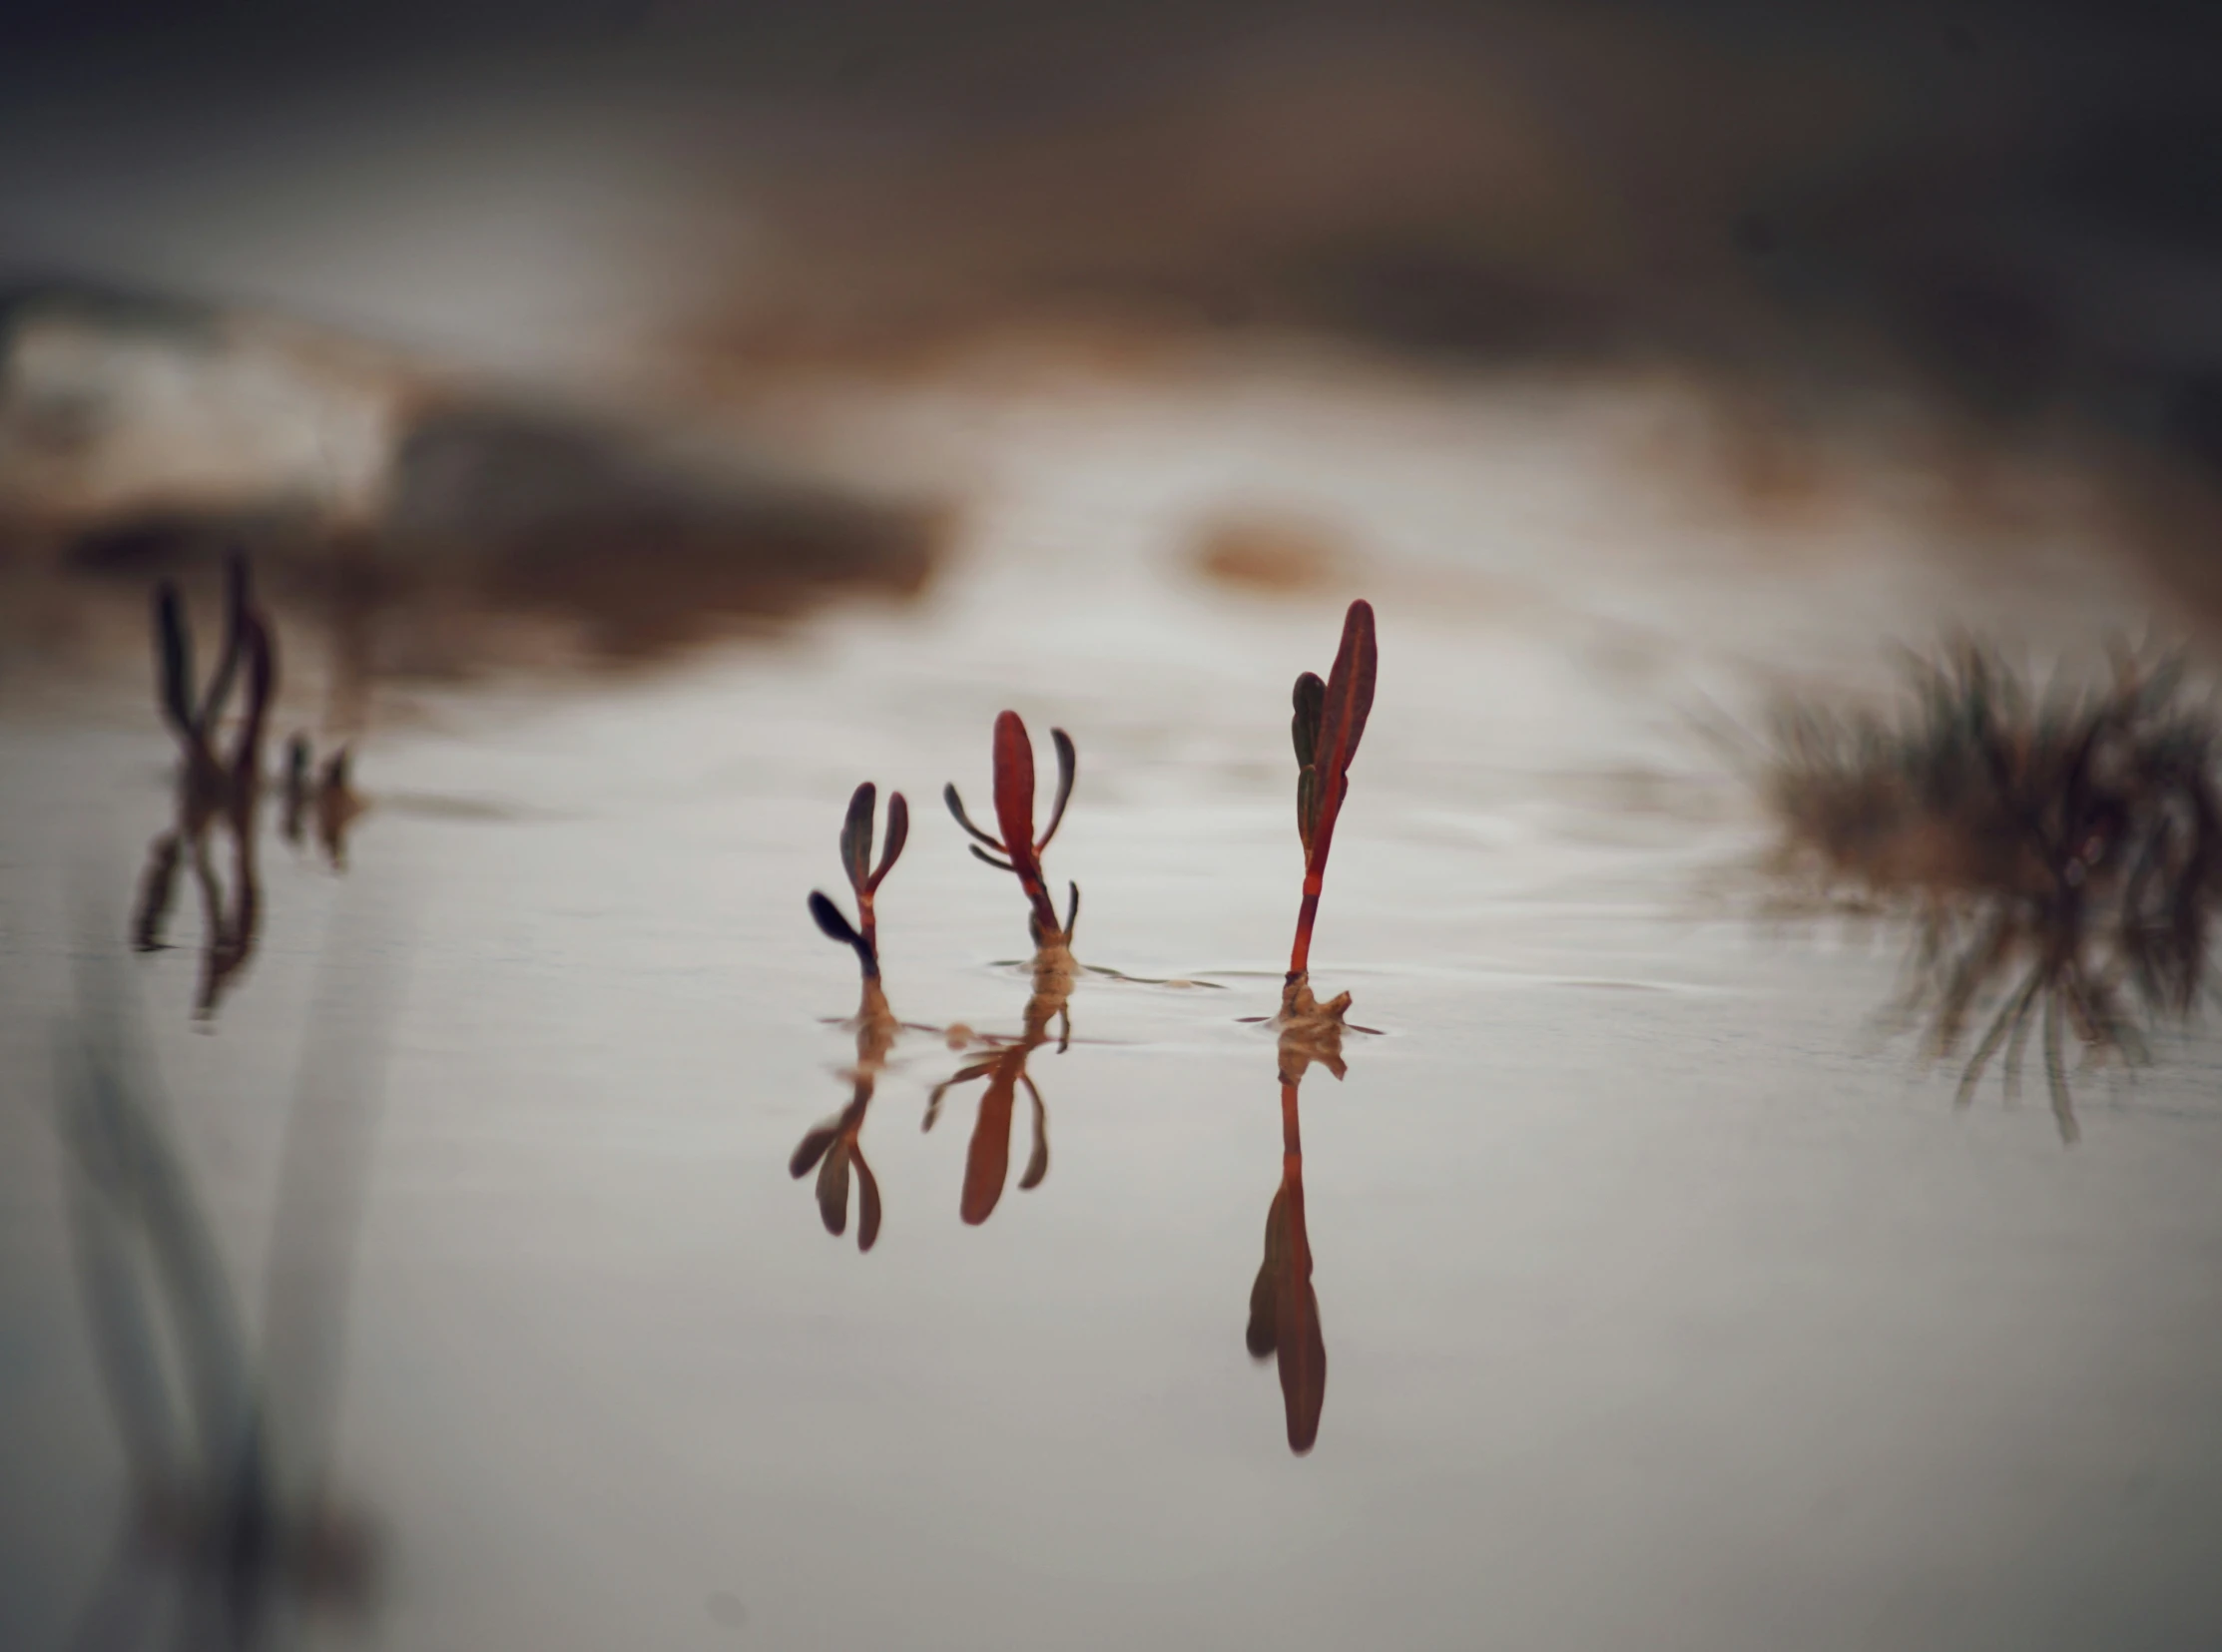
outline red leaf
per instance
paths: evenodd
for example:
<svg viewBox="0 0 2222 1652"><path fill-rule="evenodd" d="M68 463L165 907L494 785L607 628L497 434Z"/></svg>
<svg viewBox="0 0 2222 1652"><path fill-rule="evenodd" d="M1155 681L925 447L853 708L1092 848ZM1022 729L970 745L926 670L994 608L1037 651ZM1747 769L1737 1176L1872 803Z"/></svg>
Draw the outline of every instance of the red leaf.
<svg viewBox="0 0 2222 1652"><path fill-rule="evenodd" d="M993 762L994 802L1003 844L1015 857L1023 852L1028 859L1032 858L1035 776L1032 747L1025 726L1016 713L1007 710L999 714L994 727Z"/></svg>
<svg viewBox="0 0 2222 1652"><path fill-rule="evenodd" d="M1068 734L1060 728L1052 728L1051 735L1058 762L1059 782L1049 822L1036 845L1037 853L1046 848L1055 835L1071 797L1077 773L1076 751Z"/></svg>
<svg viewBox="0 0 2222 1652"><path fill-rule="evenodd" d="M901 853L906 841L908 826L907 803L902 793L897 792L889 796L886 830L880 861L868 880L867 890L875 892Z"/></svg>
<svg viewBox="0 0 2222 1652"><path fill-rule="evenodd" d="M866 889L870 860L870 851L876 796L874 784L866 780L856 788L849 803L840 836L840 850L844 871L853 889L860 893Z"/></svg>
<svg viewBox="0 0 2222 1652"><path fill-rule="evenodd" d="M1317 758L1321 779L1318 821L1313 833L1312 853L1315 863L1324 865L1337 816L1347 791L1347 774L1361 740L1374 700L1378 659L1374 612L1364 599L1353 602L1348 612L1341 645L1326 687Z"/></svg>
<svg viewBox="0 0 2222 1652"><path fill-rule="evenodd" d="M1034 847L1033 819L1035 780L1033 754L1025 726L1016 713L1006 710L997 717L994 733L994 793L997 818L1005 850L1033 909L1038 924L1045 932L1056 930L1055 912L1044 886L1038 855Z"/></svg>

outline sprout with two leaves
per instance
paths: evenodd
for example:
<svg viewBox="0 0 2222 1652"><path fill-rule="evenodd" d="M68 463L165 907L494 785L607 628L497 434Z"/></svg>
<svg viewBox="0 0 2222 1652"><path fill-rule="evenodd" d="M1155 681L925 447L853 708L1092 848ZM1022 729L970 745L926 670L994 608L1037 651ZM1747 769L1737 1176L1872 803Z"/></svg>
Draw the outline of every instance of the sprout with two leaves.
<svg viewBox="0 0 2222 1652"><path fill-rule="evenodd" d="M969 850L986 864L1015 874L1030 904L1029 932L1040 952L1068 954L1079 903L1077 882L1070 884L1068 909L1061 926L1047 889L1040 858L1060 826L1076 780L1076 752L1070 737L1061 729L1051 729L1051 740L1058 759L1059 783L1048 825L1037 839L1034 833L1035 767L1032 746L1023 722L1014 711L1000 713L994 727L993 760L994 803L1001 838L991 835L969 820L953 783L944 788L944 801L955 821L975 840Z"/></svg>
<svg viewBox="0 0 2222 1652"><path fill-rule="evenodd" d="M881 1203L877 1182L860 1151L860 1133L872 1098L876 1077L900 1029L883 993L877 947L874 896L903 849L907 835L907 803L901 793L890 794L885 835L876 869L870 862L877 795L873 784L866 781L852 793L840 837L842 864L857 900L858 920L853 926L825 893L814 890L808 900L813 917L827 936L854 949L863 978L858 1012L850 1024L857 1040L850 1101L839 1114L808 1131L790 1162L791 1175L798 1180L817 1168L816 1192L824 1226L836 1237L845 1233L851 1166L859 1188L858 1250L871 1249L881 1224Z"/></svg>
<svg viewBox="0 0 2222 1652"><path fill-rule="evenodd" d="M1280 1015L1284 1022L1343 1021L1352 1000L1347 990L1324 1004L1314 998L1308 979L1310 949L1335 826L1348 792L1348 771L1362 738L1374 699L1378 656L1374 613L1369 603L1358 599L1347 612L1340 648L1327 681L1307 671L1295 682L1292 736L1299 767L1298 824L1306 857L1302 899Z"/></svg>

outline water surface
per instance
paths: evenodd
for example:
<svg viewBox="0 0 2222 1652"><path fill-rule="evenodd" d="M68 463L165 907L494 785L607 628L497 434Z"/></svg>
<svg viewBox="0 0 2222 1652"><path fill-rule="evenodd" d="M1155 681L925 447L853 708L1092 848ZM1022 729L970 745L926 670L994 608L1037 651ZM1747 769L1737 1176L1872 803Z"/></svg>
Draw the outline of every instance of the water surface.
<svg viewBox="0 0 2222 1652"><path fill-rule="evenodd" d="M2083 1078L2084 1142L2064 1152L2041 1103L1951 1110L1950 1083L1872 1031L1897 965L1889 929L1755 923L1765 826L1732 765L1693 725L1790 683L1852 689L1886 680L1886 645L1967 621L2050 653L2088 648L2159 611L2124 568L2074 540L2022 548L2012 580L1864 481L1790 533L1663 474L1647 402L1343 385L1295 370L1164 388L942 387L821 414L826 441L952 477L967 499L958 557L914 607L833 609L771 640L619 680L493 686L396 698L357 758L367 797L343 874L265 827L261 943L212 1022L193 1016L199 919L187 892L168 952L124 957L123 917L146 843L169 815L168 745L137 682L0 709L0 1391L6 1407L0 1640L61 1646L95 1597L132 1495L87 1337L49 1030L80 1005L73 953L115 953L164 1091L160 1115L254 1321L298 1073L367 1120L320 1207L361 1217L313 1266L344 1331L328 1483L381 1533L370 1605L278 1625L392 1647L829 1646L2184 1647L2222 1631L2222 1338L2214 1312L2222 1138L2211 1038L2171 1039L2137 1082ZM812 886L843 896L834 837L858 780L908 795L913 837L877 901L887 996L906 1022L1013 1037L1025 1031L1024 903L939 812L942 783L986 797L989 724L1006 705L1078 742L1080 786L1047 869L1084 887L1078 955L1148 981L1082 976L1070 1037L1028 1053L1050 1147L1046 1175L1022 1189L1034 1125L1018 1090L1007 1186L983 1222L959 1219L979 1083L927 1095L975 1057L915 1029L894 1044L859 1137L885 1202L875 1245L830 1237L790 1153L853 1097L855 965L805 913ZM1313 970L1371 1028L1301 1087L1303 1205L1327 1376L1315 1446L1294 1455L1281 1383L1244 1346L1287 1140L1272 1010L1299 892L1287 684L1331 660L1342 599L1363 589L1381 612L1381 690L1338 835ZM1350 558L1321 588L1266 596L1198 581L1197 525L1237 507L1322 521ZM157 1635L175 1578L135 1565Z"/></svg>

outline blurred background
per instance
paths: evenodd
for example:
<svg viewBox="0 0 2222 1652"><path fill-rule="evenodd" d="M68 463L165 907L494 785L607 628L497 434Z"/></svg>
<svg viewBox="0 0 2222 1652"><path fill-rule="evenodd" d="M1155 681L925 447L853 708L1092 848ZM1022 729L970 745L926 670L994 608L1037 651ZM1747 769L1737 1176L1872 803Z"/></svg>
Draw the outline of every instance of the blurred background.
<svg viewBox="0 0 2222 1652"><path fill-rule="evenodd" d="M1814 494L1845 447L1914 467L1965 515L2012 520L2030 475L2073 470L2103 531L2205 603L2222 445L2222 323L2213 297L2222 149L2213 83L2220 22L2199 5L1390 6L756 6L671 3L388 8L25 6L11 23L0 178L0 269L7 278L4 477L11 563L53 551L84 565L153 551L87 533L252 516L268 538L368 532L392 550L442 536L563 539L554 517L621 516L683 563L748 551L765 585L820 567L911 585L937 540L929 520L853 519L817 494L744 503L735 466L793 471L799 434L766 404L798 381L910 385L968 362L1054 359L1106 375L1329 348L1372 371L1672 385L1708 431L1700 455L1764 503ZM850 482L908 483L894 454L847 452ZM618 449L677 439L715 452L681 467Z"/></svg>
<svg viewBox="0 0 2222 1652"><path fill-rule="evenodd" d="M2180 648L2207 696L2222 605L2222 8L2154 3L1066 3L32 4L0 33L0 1644L876 1646L2181 1647L2222 1642L2219 1047L2195 1017L2135 1077L2077 1070L2078 1145L1992 1087L1965 1109L1889 1018L1906 938L1887 911L1787 918L1769 902L1762 725L1783 695L1850 707L1896 683L1899 651L1969 633L2036 676L2089 681L2119 644ZM1373 1027L1281 1109L1269 1033L1300 878L1287 699L1362 594L1381 614L1381 691L1337 841L1313 969ZM1076 740L1080 779L1047 875L1087 887L1069 1045L1028 993L1022 903L932 805L952 780L985 816L991 720L1007 706ZM841 806L862 779L911 802L912 842L877 899L896 1042L865 1059L852 958L811 926L805 894L838 888ZM793 1183L789 1155L831 1116L872 1156L887 1215L867 1257ZM986 1048L1015 1053L1039 1163L974 1222L962 1132L1009 1152L1018 1087L912 1122ZM1252 1366L1271 1278L1305 1303L1325 1392ZM186 717L157 698L178 635L198 638Z"/></svg>

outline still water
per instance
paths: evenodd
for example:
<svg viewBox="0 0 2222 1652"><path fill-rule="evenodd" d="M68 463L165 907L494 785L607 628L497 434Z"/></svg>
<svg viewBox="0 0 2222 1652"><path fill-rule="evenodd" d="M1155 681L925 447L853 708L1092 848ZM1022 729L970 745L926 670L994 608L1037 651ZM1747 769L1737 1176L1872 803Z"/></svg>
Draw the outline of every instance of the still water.
<svg viewBox="0 0 2222 1652"><path fill-rule="evenodd" d="M226 1641L223 1588L135 1525L134 1473L98 1358L101 1313L54 1029L123 1026L142 1044L146 1139L165 1144L238 1309L243 1386L264 1393L282 1479L319 1486L351 1535L349 1587L274 1586L253 1622L273 1642L413 1647L2190 1647L2222 1638L2221 1105L2211 1036L2162 1039L2153 1070L2079 1079L2083 1142L2063 1150L2042 1102L1952 1110L1950 1081L1875 1030L1901 944L1887 926L1765 918L1765 820L1711 729L1787 686L1850 691L1888 680L1888 646L1974 624L2048 659L2146 630L2166 604L2070 533L1997 556L1861 472L1786 524L1683 474L1660 398L1342 383L1297 368L1176 384L971 383L789 409L795 429L956 492L958 553L916 603L831 608L780 634L628 676L395 695L361 747L345 870L262 818L256 952L203 1018L198 887L182 887L166 950L133 956L126 921L148 843L170 817L172 751L138 675L0 706L0 1643L26 1647ZM1287 689L1332 658L1344 600L1363 591L1381 614L1381 687L1337 837L1311 970L1368 1027L1294 1085L1270 1027L1301 882ZM937 794L987 797L990 723L1005 706L1076 740L1080 780L1046 873L1084 889L1066 1030L1038 999L1018 889L969 856ZM856 960L811 923L810 889L849 899L835 845L848 793L863 779L908 798L911 841L876 898L892 1043L859 1045ZM1299 590L1251 590L1198 577L1197 537L1231 513L1300 522L1335 551ZM797 1144L837 1119L870 1169L880 1220L860 1253L860 1179L831 1237ZM1325 1378L1285 1389L1255 1294Z"/></svg>

